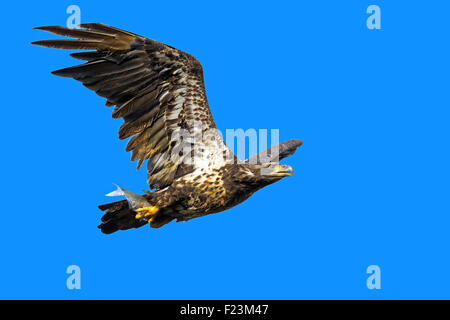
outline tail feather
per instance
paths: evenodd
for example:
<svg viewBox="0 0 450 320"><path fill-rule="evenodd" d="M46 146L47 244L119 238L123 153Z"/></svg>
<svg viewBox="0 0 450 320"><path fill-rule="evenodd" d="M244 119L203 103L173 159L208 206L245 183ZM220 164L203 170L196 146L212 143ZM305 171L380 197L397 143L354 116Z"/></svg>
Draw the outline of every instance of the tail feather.
<svg viewBox="0 0 450 320"><path fill-rule="evenodd" d="M102 205L99 206L99 209L107 212L102 216L101 221L102 222L98 227L102 233L109 234L113 233L119 230L127 230L133 228L138 228L146 224L146 222L141 220L136 220L135 217L136 212L133 211L126 200L115 202Z"/></svg>
<svg viewBox="0 0 450 320"><path fill-rule="evenodd" d="M138 228L147 224L146 220L138 220L135 218L136 212L131 209L127 200L124 200L102 205L98 208L106 213L101 217L101 224L97 227L105 234L111 234L120 230L127 230L133 228ZM163 213L163 209L152 221L150 225L153 228L159 228L172 221L174 218Z"/></svg>

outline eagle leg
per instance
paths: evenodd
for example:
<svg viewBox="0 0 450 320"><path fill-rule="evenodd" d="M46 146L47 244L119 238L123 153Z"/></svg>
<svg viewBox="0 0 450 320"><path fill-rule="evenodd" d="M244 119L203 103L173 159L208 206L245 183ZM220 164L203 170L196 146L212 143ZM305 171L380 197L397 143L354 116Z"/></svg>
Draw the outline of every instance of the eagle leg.
<svg viewBox="0 0 450 320"><path fill-rule="evenodd" d="M138 213L135 217L136 219L147 218L148 218L148 223L152 222L153 219L158 212L159 211L159 207L155 206L151 206L147 207L139 208L136 210Z"/></svg>

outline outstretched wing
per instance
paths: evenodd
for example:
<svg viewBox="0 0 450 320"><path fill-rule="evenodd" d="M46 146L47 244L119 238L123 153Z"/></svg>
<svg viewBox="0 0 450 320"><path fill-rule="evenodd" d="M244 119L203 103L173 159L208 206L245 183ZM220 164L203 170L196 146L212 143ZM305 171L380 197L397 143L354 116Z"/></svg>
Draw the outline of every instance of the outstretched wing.
<svg viewBox="0 0 450 320"><path fill-rule="evenodd" d="M48 26L35 28L75 39L39 40L31 44L54 48L90 50L94 51L72 53L71 56L88 62L83 64L55 71L55 75L73 78L80 81L88 88L107 99L106 106L115 106L112 114L113 118L123 118L124 122L119 130L119 139L131 137L125 150L132 151L131 161L139 160L138 169L146 159L150 159L147 164L148 176L147 180L151 188L162 188L168 185L176 178L193 171L200 166L206 165L219 166L231 155L220 135L214 133L214 138L206 140L192 138L195 132L199 133L214 132L215 125L208 104L205 92L202 68L200 63L191 55L164 44L123 30L97 23L80 24L83 29L72 29L56 26ZM186 133L191 134L186 139Z"/></svg>
<svg viewBox="0 0 450 320"><path fill-rule="evenodd" d="M302 140L292 139L284 142L271 147L260 152L247 159L245 162L252 164L262 164L270 162L278 162L283 159L295 153L296 149L302 145Z"/></svg>

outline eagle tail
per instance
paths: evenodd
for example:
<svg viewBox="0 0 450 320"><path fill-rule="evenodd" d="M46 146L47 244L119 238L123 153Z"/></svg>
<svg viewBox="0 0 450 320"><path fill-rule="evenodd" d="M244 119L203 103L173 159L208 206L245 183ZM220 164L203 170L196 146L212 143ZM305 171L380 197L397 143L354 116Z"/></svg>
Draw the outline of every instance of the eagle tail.
<svg viewBox="0 0 450 320"><path fill-rule="evenodd" d="M121 201L115 202L102 205L99 206L99 209L107 212L102 216L101 221L102 222L98 227L102 233L109 234L113 233L119 230L127 230L133 228L138 228L146 224L146 222L135 219L136 212L131 209L127 200L123 200Z"/></svg>
<svg viewBox="0 0 450 320"><path fill-rule="evenodd" d="M97 227L105 234L111 234L120 230L127 230L133 228L138 228L147 224L146 220L136 219L136 211L130 208L129 202L127 200L123 200L102 205L98 208L106 213L101 217L101 224ZM172 221L175 218L165 215L161 212L155 216L150 225L153 228L158 228Z"/></svg>

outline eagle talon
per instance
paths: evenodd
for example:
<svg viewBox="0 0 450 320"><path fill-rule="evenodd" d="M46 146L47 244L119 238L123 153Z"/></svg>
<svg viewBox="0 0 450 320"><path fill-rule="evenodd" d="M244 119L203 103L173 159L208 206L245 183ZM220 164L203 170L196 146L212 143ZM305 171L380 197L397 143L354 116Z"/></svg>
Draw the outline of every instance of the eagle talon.
<svg viewBox="0 0 450 320"><path fill-rule="evenodd" d="M150 223L153 218L153 217L159 210L159 208L155 206L150 206L148 207L138 208L136 211L139 213L134 217L137 219L145 218L149 218L148 221Z"/></svg>

